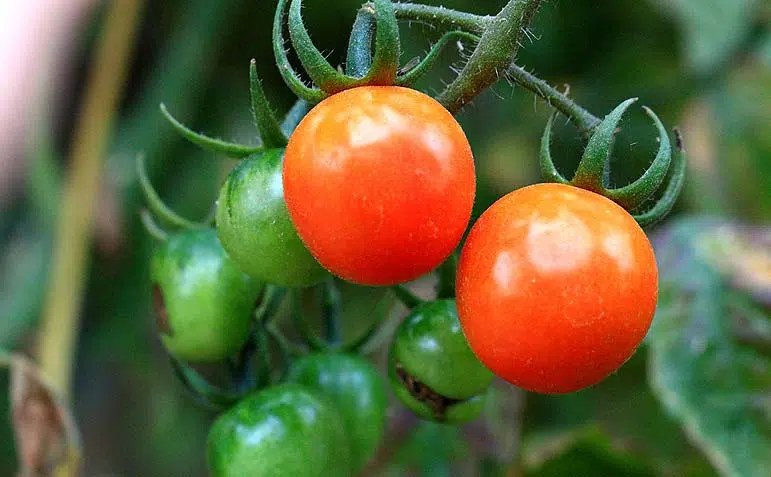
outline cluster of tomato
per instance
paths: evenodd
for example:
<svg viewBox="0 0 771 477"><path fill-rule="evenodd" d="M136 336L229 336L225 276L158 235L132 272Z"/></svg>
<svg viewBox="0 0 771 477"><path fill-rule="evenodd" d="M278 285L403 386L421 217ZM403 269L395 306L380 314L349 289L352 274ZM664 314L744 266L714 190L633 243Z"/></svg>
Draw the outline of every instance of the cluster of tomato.
<svg viewBox="0 0 771 477"><path fill-rule="evenodd" d="M337 93L315 106L294 129L285 149L272 149L244 160L229 174L217 200L216 229L198 228L170 236L154 256L151 267L159 329L165 346L175 358L191 361L216 361L237 354L249 335L254 305L265 284L306 288L332 275L357 284L383 286L402 284L431 272L453 254L469 224L475 193L475 172L471 149L459 124L437 101L415 90L392 86L364 86ZM418 304L403 321L392 341L388 372L395 396L422 418L451 423L468 421L479 415L494 374L527 390L548 393L572 392L599 382L632 355L650 325L657 299L657 272L652 249L643 231L627 211L601 195L565 184L539 184L509 193L484 212L471 229L463 245L457 267L456 300L444 299ZM349 475L364 467L377 450L385 428L387 395L377 370L357 354L312 353L295 360L283 382L247 396L220 417L210 432L209 465L215 475L269 475L270 468L281 468L281 475Z"/></svg>

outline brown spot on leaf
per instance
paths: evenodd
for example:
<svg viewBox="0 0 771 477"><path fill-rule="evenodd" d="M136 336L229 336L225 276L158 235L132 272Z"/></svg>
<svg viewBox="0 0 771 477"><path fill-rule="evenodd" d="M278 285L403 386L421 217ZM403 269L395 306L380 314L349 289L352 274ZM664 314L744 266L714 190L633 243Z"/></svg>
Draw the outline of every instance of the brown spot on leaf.
<svg viewBox="0 0 771 477"><path fill-rule="evenodd" d="M428 386L409 374L398 361L395 365L396 375L400 381L408 390L415 399L425 404L431 409L436 420L441 422L446 420L447 411L450 407L464 401L458 399L450 398L439 394Z"/></svg>
<svg viewBox="0 0 771 477"><path fill-rule="evenodd" d="M152 285L153 302L153 306L156 316L156 323L157 327L160 332L169 336L173 336L173 331L170 326L168 315L162 291L159 285L156 283Z"/></svg>

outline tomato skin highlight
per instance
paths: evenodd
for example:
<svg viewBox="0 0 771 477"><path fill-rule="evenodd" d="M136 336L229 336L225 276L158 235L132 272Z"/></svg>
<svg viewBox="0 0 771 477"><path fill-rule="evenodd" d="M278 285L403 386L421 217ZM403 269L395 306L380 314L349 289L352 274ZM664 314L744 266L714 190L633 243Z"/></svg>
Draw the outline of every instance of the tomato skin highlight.
<svg viewBox="0 0 771 477"><path fill-rule="evenodd" d="M242 160L231 172L221 188L217 202L216 217L217 233L223 247L231 258L245 273L260 281L290 287L305 287L314 285L329 275L313 258L301 242L290 220L283 197L281 175L282 150L275 149Z"/></svg>
<svg viewBox="0 0 771 477"><path fill-rule="evenodd" d="M224 413L220 415L210 429L207 441L207 462L211 477L272 477L281 476L302 477L351 476L350 456L341 416L336 408L320 395L300 385L288 383L261 390L248 396Z"/></svg>
<svg viewBox="0 0 771 477"><path fill-rule="evenodd" d="M348 438L352 464L352 468L357 471L365 467L375 454L385 434L388 400L385 384L376 368L362 357L355 355L332 353L314 353L302 357L293 362L287 381L300 384L328 398L338 409L343 421L343 426Z"/></svg>
<svg viewBox="0 0 771 477"><path fill-rule="evenodd" d="M568 393L596 384L621 366L634 352L649 329L656 307L658 288L658 274L653 249L645 234L628 212L605 197L575 187L558 184L537 184L509 193L491 206L472 227L460 257L456 283L458 312L462 327L472 349L482 362L497 375L519 387L540 393Z"/></svg>
<svg viewBox="0 0 771 477"><path fill-rule="evenodd" d="M368 285L390 285L412 280L432 270L448 257L457 245L468 224L475 195L475 179L472 153L464 133L451 114L432 98L415 90L392 86L356 87L334 95L318 104L302 121L292 135L286 150L283 171L284 194L290 216L301 238L316 259L332 273L348 281Z"/></svg>

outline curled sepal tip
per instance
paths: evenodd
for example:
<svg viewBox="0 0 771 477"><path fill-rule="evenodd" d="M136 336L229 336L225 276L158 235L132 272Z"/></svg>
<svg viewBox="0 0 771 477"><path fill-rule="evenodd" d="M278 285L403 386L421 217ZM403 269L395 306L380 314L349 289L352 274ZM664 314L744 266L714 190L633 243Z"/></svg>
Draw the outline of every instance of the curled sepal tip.
<svg viewBox="0 0 771 477"><path fill-rule="evenodd" d="M654 225L660 221L672 210L683 187L685 181L686 169L687 163L681 135L679 130L675 129L676 148L669 173L669 179L662 195L648 211L640 214L633 214L633 216L641 227L648 227Z"/></svg>
<svg viewBox="0 0 771 477"><path fill-rule="evenodd" d="M258 146L249 146L225 141L209 137L193 131L180 122L169 113L165 105L161 102L160 109L163 115L179 134L191 142L207 150L236 158L242 158L255 153L262 152L264 149Z"/></svg>
<svg viewBox="0 0 771 477"><path fill-rule="evenodd" d="M661 187L667 175L670 165L672 153L670 142L667 131L661 121L650 108L643 106L644 110L654 122L659 134L659 149L654 160L642 176L631 184L620 188L607 190L605 195L609 198L628 210L632 210L638 207Z"/></svg>
<svg viewBox="0 0 771 477"><path fill-rule="evenodd" d="M163 202L159 195L150 182L146 169L144 154L138 154L136 160L136 170L140 186L150 211L157 216L172 225L186 229L195 229L207 227L205 224L189 220L179 215ZM142 216L143 223L150 234L162 240L166 233L157 234L155 228L148 223L147 219L151 218L148 213L147 217ZM161 231L160 227L156 227Z"/></svg>
<svg viewBox="0 0 771 477"><path fill-rule="evenodd" d="M460 41L466 40L476 45L481 40L479 36L467 32L459 31L449 31L444 34L431 48L424 58L411 68L407 69L405 73L396 78L395 84L400 86L411 87L427 73L445 47L453 40Z"/></svg>
<svg viewBox="0 0 771 477"><path fill-rule="evenodd" d="M664 183L670 170L672 159L672 149L668 133L659 118L650 108L643 106L644 111L651 118L658 133L659 148L655 158L642 176L627 186L616 188L608 188L609 163L615 134L619 122L626 111L638 98L632 98L623 102L607 115L596 127L589 140L575 174L569 182L558 172L551 158L549 146L553 116L549 119L542 139L540 155L542 174L545 180L570 184L603 195L630 211L636 210L660 189ZM670 174L675 180L674 184L683 178L676 175ZM678 148L678 154L682 155L682 151Z"/></svg>
<svg viewBox="0 0 771 477"><path fill-rule="evenodd" d="M287 140L275 115L267 99L257 72L256 60L252 59L250 62L249 72L250 76L250 94L253 119L264 148L282 148L286 146Z"/></svg>
<svg viewBox="0 0 771 477"><path fill-rule="evenodd" d="M274 18L272 37L274 54L279 71L284 81L291 91L299 98L311 104L317 103L326 98L328 94L316 88L312 88L307 86L294 70L290 63L285 46L284 28L286 7L288 0L279 0Z"/></svg>
<svg viewBox="0 0 771 477"><path fill-rule="evenodd" d="M541 142L540 153L540 165L542 176L546 181L567 184L568 182L558 171L555 166L552 159L550 150L551 130L556 113L554 113L548 119Z"/></svg>
<svg viewBox="0 0 771 477"><path fill-rule="evenodd" d="M609 161L615 132L622 116L631 105L638 99L632 98L623 102L607 115L596 128L589 140L575 174L571 182L573 185L595 192L603 194L608 184Z"/></svg>
<svg viewBox="0 0 771 477"><path fill-rule="evenodd" d="M320 51L315 47L303 22L301 14L302 0L292 0L289 8L288 25L292 44L303 67L313 82L324 93L331 94L362 85L393 85L399 65L400 46L398 26L392 3L388 0L375 0L374 5L375 29L375 51L371 66L365 77L359 78L346 75L331 65Z"/></svg>

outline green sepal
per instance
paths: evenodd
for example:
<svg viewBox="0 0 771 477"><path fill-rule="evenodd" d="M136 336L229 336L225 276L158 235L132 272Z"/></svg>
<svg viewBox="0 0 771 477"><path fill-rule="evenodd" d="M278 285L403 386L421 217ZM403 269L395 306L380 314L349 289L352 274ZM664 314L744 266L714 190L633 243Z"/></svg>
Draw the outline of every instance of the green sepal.
<svg viewBox="0 0 771 477"><path fill-rule="evenodd" d="M548 119L541 142L540 153L540 165L542 177L545 181L566 184L570 183L563 177L556 168L552 159L550 150L551 130L554 118L556 117L557 113L553 113Z"/></svg>
<svg viewBox="0 0 771 477"><path fill-rule="evenodd" d="M250 338L245 345L236 363L231 366L232 377L230 386L226 388L212 384L207 379L186 363L170 355L170 361L174 373L183 385L185 389L200 406L213 410L219 411L227 409L257 388L253 366L255 346L255 341Z"/></svg>
<svg viewBox="0 0 771 477"><path fill-rule="evenodd" d="M615 132L623 114L638 98L632 98L623 102L607 115L596 128L589 140L575 174L570 184L575 186L604 195L608 182L609 161Z"/></svg>
<svg viewBox="0 0 771 477"><path fill-rule="evenodd" d="M163 115L178 133L192 143L210 151L236 158L242 158L252 154L261 152L265 149L260 146L249 146L213 138L207 136L193 131L180 122L169 113L165 105L161 102L160 109Z"/></svg>
<svg viewBox="0 0 771 477"><path fill-rule="evenodd" d="M310 110L312 106L310 103L302 99L298 99L286 114L281 124L281 129L287 138L290 137L293 132L300 122Z"/></svg>
<svg viewBox="0 0 771 477"><path fill-rule="evenodd" d="M164 242L168 240L168 233L161 227L157 223L148 209L144 208L140 210L140 219L143 226L149 235L159 242Z"/></svg>
<svg viewBox="0 0 771 477"><path fill-rule="evenodd" d="M391 290L398 300L406 307L410 309L414 308L426 302L427 301L421 298L416 295L404 285L399 284L391 287Z"/></svg>
<svg viewBox="0 0 771 477"><path fill-rule="evenodd" d="M633 210L640 206L660 188L666 178L670 165L672 153L668 133L661 121L650 108L643 106L644 111L651 117L659 133L659 139L660 145L656 157L649 167L641 177L629 185L615 189L608 189L604 195L628 210Z"/></svg>
<svg viewBox="0 0 771 477"><path fill-rule="evenodd" d="M324 92L332 94L358 86L369 85L393 85L399 65L400 46L398 25L391 0L374 0L374 13L376 25L375 42L375 51L371 67L365 76L361 78L355 78L341 73L329 63L321 52L315 47L303 22L301 12L302 0L292 0L289 9L288 25L291 40L300 61L312 81Z"/></svg>
<svg viewBox="0 0 771 477"><path fill-rule="evenodd" d="M450 31L445 33L431 48L427 54L418 64L411 68L402 75L397 76L395 83L397 86L411 87L425 75L433 65L444 48L449 43L454 40L467 40L476 44L481 40L479 36L463 31Z"/></svg>
<svg viewBox="0 0 771 477"><path fill-rule="evenodd" d="M250 80L250 94L253 119L259 136L265 149L282 148L286 146L287 140L275 115L269 104L257 73L256 60L252 59L250 62L249 72Z"/></svg>
<svg viewBox="0 0 771 477"><path fill-rule="evenodd" d="M363 78L371 68L372 64L372 44L373 34L375 30L375 22L372 14L374 10L365 7L360 9L354 21L349 39L346 61L346 74L355 78Z"/></svg>
<svg viewBox="0 0 771 477"><path fill-rule="evenodd" d="M681 135L679 130L675 129L674 133L676 142L675 152L672 160L671 169L669 173L669 179L662 195L657 201L652 208L645 212L640 214L633 214L633 216L641 227L648 227L654 225L663 219L671 210L674 206L685 182L686 168L687 163Z"/></svg>
<svg viewBox="0 0 771 477"><path fill-rule="evenodd" d="M146 169L144 154L138 154L136 158L136 170L140 186L150 211L154 214L172 225L186 229L192 229L207 228L206 224L193 221L186 219L175 212L163 202L159 195L150 182ZM166 235L165 231L156 224L149 215L142 218L144 224L150 234L157 238ZM156 237L156 232L163 232Z"/></svg>
<svg viewBox="0 0 771 477"><path fill-rule="evenodd" d="M288 87L297 97L311 104L317 103L328 97L327 93L316 88L312 88L307 86L294 70L289 61L285 47L285 41L283 28L285 20L285 13L288 0L279 0L274 18L272 38L274 54L280 74Z"/></svg>

